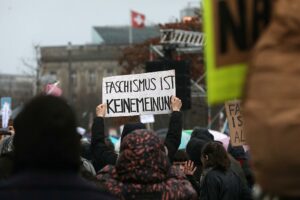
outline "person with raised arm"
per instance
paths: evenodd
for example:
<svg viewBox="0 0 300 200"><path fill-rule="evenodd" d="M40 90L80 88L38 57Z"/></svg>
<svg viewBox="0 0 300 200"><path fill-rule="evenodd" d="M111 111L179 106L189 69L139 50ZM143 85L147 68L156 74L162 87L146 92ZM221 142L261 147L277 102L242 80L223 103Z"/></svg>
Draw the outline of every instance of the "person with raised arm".
<svg viewBox="0 0 300 200"><path fill-rule="evenodd" d="M101 104L96 107L96 117L93 122L92 129L91 149L93 157L93 163L96 171L98 171L108 164L115 165L118 157L117 153L106 145L105 143L104 124L104 120L106 112L106 104ZM182 106L182 103L180 99L172 95L171 102L171 106L172 112L170 118L168 130L164 143L164 147L165 151L168 157L171 162L173 158L179 147L181 141L182 125L182 114L180 110ZM140 129L146 129L145 125L141 123L132 123L130 124L125 124L123 131L121 135L121 142L129 134L135 130Z"/></svg>

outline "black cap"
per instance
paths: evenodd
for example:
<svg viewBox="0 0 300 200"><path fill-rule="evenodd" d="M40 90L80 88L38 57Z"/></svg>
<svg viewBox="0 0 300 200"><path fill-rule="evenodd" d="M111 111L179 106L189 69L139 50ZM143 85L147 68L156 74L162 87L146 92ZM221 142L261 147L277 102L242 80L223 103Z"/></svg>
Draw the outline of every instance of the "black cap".
<svg viewBox="0 0 300 200"><path fill-rule="evenodd" d="M146 129L146 128L145 124L141 123L131 123L129 124L125 124L121 135L121 141L123 140L125 136L134 131L138 129Z"/></svg>

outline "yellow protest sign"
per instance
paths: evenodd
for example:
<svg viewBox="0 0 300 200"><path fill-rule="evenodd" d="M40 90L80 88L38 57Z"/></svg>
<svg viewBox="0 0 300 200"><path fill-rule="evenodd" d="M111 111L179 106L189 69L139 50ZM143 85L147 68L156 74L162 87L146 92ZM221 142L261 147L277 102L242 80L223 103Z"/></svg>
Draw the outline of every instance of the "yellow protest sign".
<svg viewBox="0 0 300 200"><path fill-rule="evenodd" d="M270 19L271 13L271 0L204 0L204 27L206 38L206 45L204 49L207 74L207 87L208 103L211 104L222 103L228 100L239 98L241 94L244 83L247 70L247 63L249 52L258 38L262 31L267 25Z"/></svg>
<svg viewBox="0 0 300 200"><path fill-rule="evenodd" d="M232 146L238 146L245 145L246 141L245 136L245 134L243 130L244 123L241 111L240 101L231 101L225 103L227 119L229 126L230 134L230 138Z"/></svg>

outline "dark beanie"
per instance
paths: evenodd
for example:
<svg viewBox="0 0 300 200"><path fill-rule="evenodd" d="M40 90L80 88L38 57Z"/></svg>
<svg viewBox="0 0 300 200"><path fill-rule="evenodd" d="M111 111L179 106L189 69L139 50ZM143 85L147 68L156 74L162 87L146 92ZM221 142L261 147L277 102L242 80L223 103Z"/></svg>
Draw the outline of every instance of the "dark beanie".
<svg viewBox="0 0 300 200"><path fill-rule="evenodd" d="M190 158L196 165L200 165L201 167L201 154L203 146L207 143L214 140L214 136L210 133L208 129L206 128L195 127L192 132L190 141L188 143L186 148L186 152L187 152Z"/></svg>
<svg viewBox="0 0 300 200"><path fill-rule="evenodd" d="M76 122L75 114L66 101L60 98L52 96L38 96L31 100L18 115L14 121L15 132L14 141L13 139L16 170L35 169L72 171L78 171L80 164L80 138L76 130L77 125Z"/></svg>
<svg viewBox="0 0 300 200"><path fill-rule="evenodd" d="M134 131L138 129L146 129L146 128L145 124L141 123L128 123L130 124L125 124L121 135L121 142L125 136Z"/></svg>
<svg viewBox="0 0 300 200"><path fill-rule="evenodd" d="M243 146L239 146L233 147L229 142L229 145L227 151L230 154L236 159L239 160L241 159L246 160L247 157L246 156L245 150L244 150Z"/></svg>
<svg viewBox="0 0 300 200"><path fill-rule="evenodd" d="M195 127L192 132L191 137L191 138L195 138L202 139L208 141L212 141L214 140L214 136L210 133L208 129L206 128Z"/></svg>

